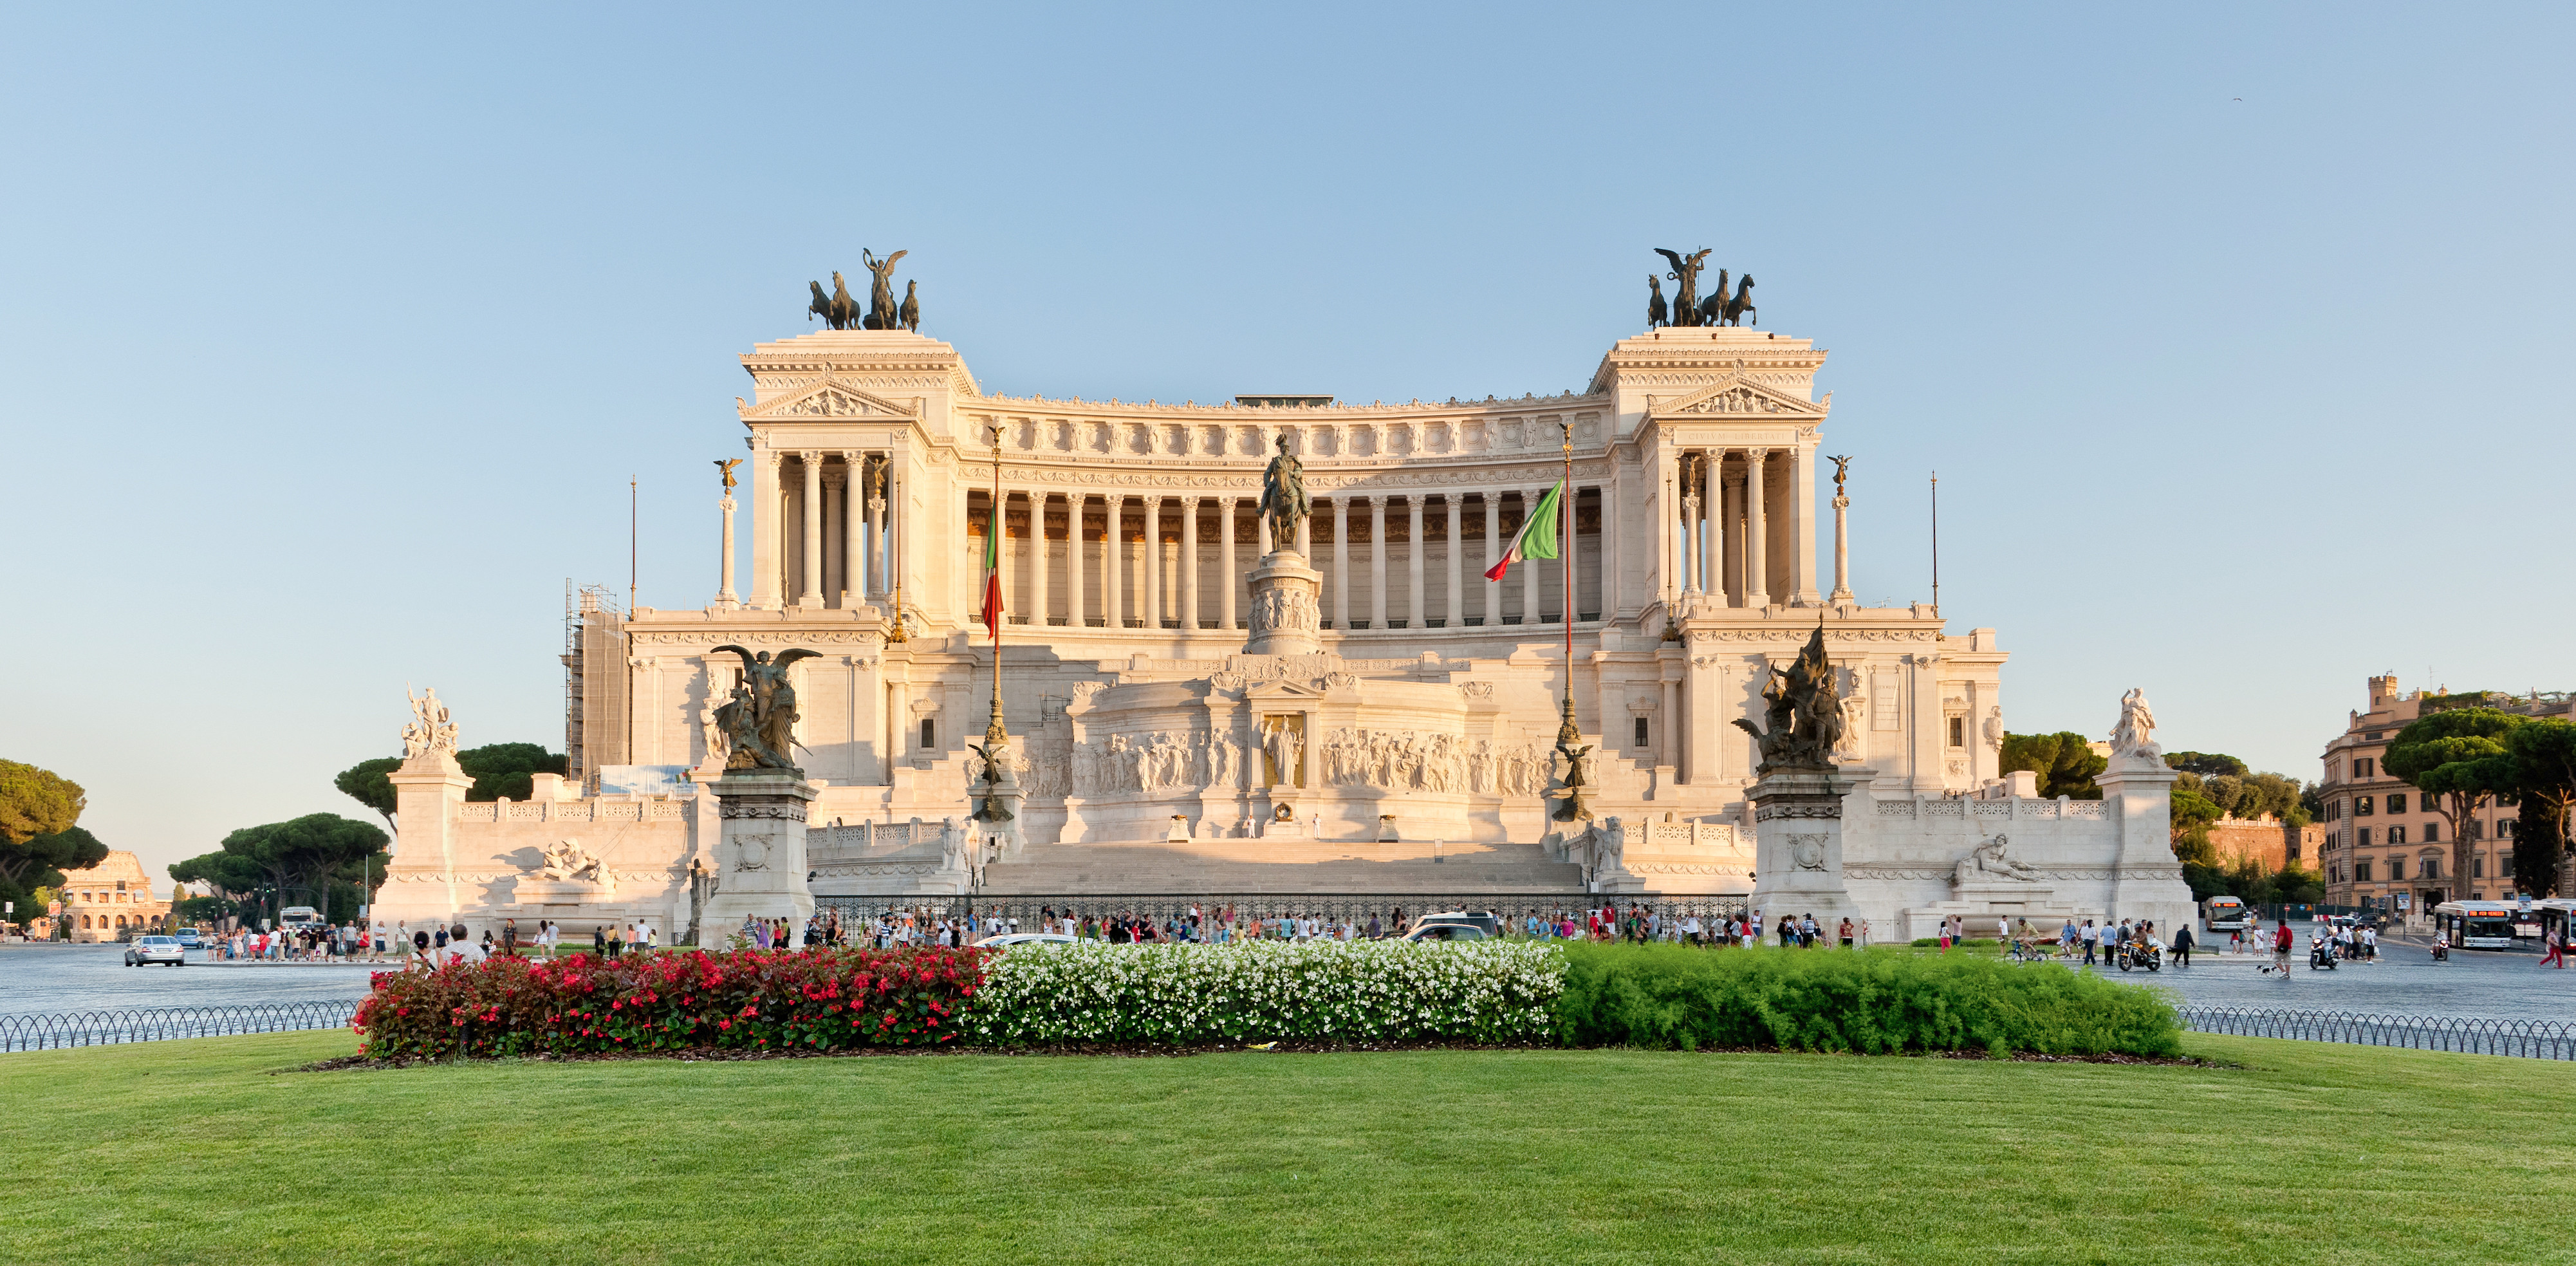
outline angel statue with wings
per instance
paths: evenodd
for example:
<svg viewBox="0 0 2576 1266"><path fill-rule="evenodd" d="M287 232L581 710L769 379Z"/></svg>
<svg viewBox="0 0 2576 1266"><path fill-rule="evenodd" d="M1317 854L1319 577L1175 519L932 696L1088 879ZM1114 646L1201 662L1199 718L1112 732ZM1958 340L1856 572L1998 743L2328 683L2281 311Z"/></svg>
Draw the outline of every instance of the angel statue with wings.
<svg viewBox="0 0 2576 1266"><path fill-rule="evenodd" d="M714 647L715 652L731 652L742 658L743 678L727 703L716 709L716 721L730 748L726 766L728 770L773 769L803 774L792 758L795 722L799 719L794 688L787 675L788 666L803 659L820 657L819 653L803 649L756 653L735 644Z"/></svg>

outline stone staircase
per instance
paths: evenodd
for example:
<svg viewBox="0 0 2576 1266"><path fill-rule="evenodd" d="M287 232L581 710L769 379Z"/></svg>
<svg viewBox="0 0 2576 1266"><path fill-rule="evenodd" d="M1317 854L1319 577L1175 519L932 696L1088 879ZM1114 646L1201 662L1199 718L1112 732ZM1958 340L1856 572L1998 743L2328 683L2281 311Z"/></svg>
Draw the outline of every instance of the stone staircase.
<svg viewBox="0 0 2576 1266"><path fill-rule="evenodd" d="M1177 842L1031 845L1022 857L988 866L983 890L997 895L1120 894L1315 893L1360 894L1571 893L1583 888L1580 865L1549 861L1538 844L1418 842L1389 843L1248 839Z"/></svg>

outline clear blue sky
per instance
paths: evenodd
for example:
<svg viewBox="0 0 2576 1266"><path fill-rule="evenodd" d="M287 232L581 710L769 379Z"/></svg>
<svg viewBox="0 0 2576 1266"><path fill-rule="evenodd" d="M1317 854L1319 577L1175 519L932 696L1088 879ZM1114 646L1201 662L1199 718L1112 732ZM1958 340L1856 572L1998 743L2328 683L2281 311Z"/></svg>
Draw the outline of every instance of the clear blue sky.
<svg viewBox="0 0 2576 1266"><path fill-rule="evenodd" d="M2305 778L2372 672L2507 690L2576 686L2569 659L2571 24L2566 6L1506 7L1352 7L535 9L20 6L0 43L0 432L8 459L0 751L83 782L92 830L154 866L212 848L229 828L325 809L367 816L328 781L356 759L397 751L405 682L439 687L472 742L560 739L563 580L625 583L627 478L642 481L642 603L700 606L716 583L709 459L739 452L737 353L804 330L805 281L904 248L933 334L960 347L989 390L1171 399L1284 389L1364 399L1551 392L1582 384L1611 340L1638 331L1651 247L1716 247L1713 264L1757 275L1762 324L1830 348L1831 448L1854 454L1855 586L1870 600L1926 597L1925 477L1941 470L1944 609L1954 629L1999 628L2013 728L2107 731L2124 688L2146 687L2173 746L2226 751Z"/></svg>

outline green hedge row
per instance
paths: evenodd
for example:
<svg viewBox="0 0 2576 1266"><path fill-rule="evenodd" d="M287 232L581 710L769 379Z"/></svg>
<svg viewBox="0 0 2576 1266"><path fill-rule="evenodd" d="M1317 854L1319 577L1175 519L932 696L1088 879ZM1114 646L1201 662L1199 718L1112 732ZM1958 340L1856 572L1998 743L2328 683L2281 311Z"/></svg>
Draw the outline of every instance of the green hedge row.
<svg viewBox="0 0 2576 1266"><path fill-rule="evenodd" d="M1574 1046L1623 1045L1652 1048L1748 1047L1873 1054L1939 1050L1982 1050L1999 1057L2022 1051L2069 1055L2124 1054L2167 1057L2178 1053L2180 1025L2172 1009L2151 990L2056 966L2017 965L1984 956L1925 956L1902 952L1706 951L1678 945L1576 945L1567 947L1564 986L1557 1005L1558 1040Z"/></svg>

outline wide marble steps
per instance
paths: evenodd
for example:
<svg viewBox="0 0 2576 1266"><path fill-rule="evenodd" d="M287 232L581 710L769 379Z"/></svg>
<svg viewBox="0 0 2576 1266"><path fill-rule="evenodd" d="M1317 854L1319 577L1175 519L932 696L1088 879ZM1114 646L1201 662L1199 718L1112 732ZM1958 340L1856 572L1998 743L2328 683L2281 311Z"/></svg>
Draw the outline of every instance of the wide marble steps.
<svg viewBox="0 0 2576 1266"><path fill-rule="evenodd" d="M1377 843L1265 839L1152 843L1032 845L1022 857L988 866L983 891L995 894L1158 894L1297 893L1384 894L1419 893L1570 893L1583 888L1580 865L1550 861L1537 844Z"/></svg>

